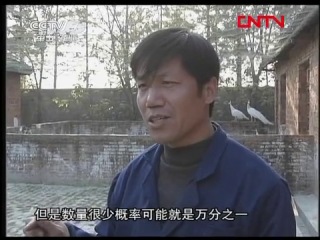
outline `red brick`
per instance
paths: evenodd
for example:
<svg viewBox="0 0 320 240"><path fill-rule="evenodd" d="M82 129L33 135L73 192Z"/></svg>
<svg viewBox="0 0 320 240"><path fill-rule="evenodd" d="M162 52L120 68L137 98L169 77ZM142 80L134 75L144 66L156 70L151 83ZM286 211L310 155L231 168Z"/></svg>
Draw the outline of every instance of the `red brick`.
<svg viewBox="0 0 320 240"><path fill-rule="evenodd" d="M6 77L6 126L13 126L13 120L15 116L19 119L21 119L21 101L20 80L20 74L16 73L7 72Z"/></svg>

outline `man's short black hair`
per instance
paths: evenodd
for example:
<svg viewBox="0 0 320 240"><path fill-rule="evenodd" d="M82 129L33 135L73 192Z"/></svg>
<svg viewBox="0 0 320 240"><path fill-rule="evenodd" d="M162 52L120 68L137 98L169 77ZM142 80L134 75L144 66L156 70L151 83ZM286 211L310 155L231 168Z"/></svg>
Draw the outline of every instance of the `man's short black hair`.
<svg viewBox="0 0 320 240"><path fill-rule="evenodd" d="M198 88L201 91L204 84L208 82L212 77L216 77L217 81L219 79L220 63L218 56L212 44L199 34L191 33L187 28L170 28L166 29L162 29L152 33L144 39L140 43L133 54L130 65L134 79L138 78L145 79L154 74L163 63L176 57L180 58L183 66L187 72L195 78L197 82ZM210 103L209 116L211 117L212 113L213 103Z"/></svg>

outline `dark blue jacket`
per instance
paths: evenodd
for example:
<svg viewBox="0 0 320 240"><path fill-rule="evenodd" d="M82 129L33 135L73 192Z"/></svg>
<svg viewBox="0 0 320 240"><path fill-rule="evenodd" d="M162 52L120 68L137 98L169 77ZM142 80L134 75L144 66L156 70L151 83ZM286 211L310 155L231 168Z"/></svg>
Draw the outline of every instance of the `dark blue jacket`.
<svg viewBox="0 0 320 240"><path fill-rule="evenodd" d="M218 126L208 151L204 155L203 160L193 179L189 184L179 203L172 209L182 211L177 216L185 216L181 213L191 211L195 215L189 220L168 220L164 223L146 218L122 220L116 219L114 215L108 220L100 221L95 228L98 236L296 236L296 223L291 201L291 194L286 181L280 176L260 157L231 138ZM108 206L113 213L120 208L129 212L135 209L144 212L147 208L149 212L158 210L157 171L160 156L163 150L162 145L156 144L148 149L134 160L119 174L115 177L109 191ZM67 224L71 236L89 236L89 234L74 225Z"/></svg>

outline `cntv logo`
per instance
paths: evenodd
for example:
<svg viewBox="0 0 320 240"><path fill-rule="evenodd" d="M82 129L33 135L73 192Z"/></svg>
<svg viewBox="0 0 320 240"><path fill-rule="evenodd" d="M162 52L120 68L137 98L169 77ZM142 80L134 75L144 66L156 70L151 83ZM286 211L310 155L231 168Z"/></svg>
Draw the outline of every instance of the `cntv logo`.
<svg viewBox="0 0 320 240"><path fill-rule="evenodd" d="M276 23L280 28L284 28L285 22L284 16L282 14L279 19L274 15L259 15L256 17L251 16L253 15L239 15L237 18L237 22L238 28L252 28L253 23L257 28L261 28L262 26L268 28L270 27L270 21L272 21Z"/></svg>

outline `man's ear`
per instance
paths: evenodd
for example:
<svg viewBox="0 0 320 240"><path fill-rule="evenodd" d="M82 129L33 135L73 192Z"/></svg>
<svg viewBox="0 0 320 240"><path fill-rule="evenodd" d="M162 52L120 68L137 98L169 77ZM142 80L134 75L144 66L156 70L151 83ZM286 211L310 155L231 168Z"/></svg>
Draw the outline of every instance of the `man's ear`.
<svg viewBox="0 0 320 240"><path fill-rule="evenodd" d="M217 97L218 87L218 81L216 77L212 77L209 82L206 83L203 90L204 90L203 94L205 102L208 104L212 103L212 102L216 101Z"/></svg>

